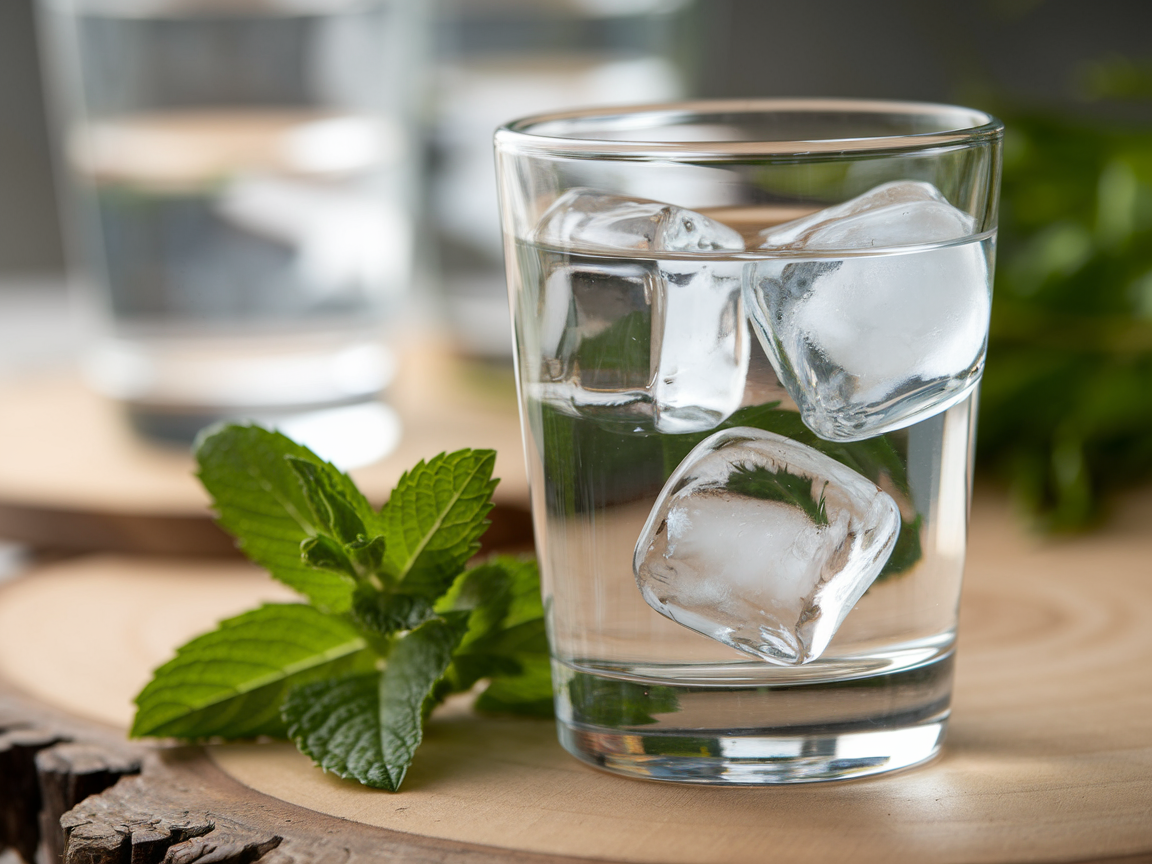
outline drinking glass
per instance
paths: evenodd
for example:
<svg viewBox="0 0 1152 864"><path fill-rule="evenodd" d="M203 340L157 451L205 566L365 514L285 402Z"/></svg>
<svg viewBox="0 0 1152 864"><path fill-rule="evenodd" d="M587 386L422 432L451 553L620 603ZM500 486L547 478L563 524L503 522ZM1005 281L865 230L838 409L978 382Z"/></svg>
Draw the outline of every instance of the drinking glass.
<svg viewBox="0 0 1152 864"><path fill-rule="evenodd" d="M100 338L84 365L88 380L102 393L122 403L135 427L149 437L187 441L214 419L242 417L264 420L307 439L326 428L344 443L333 455L344 463L371 461L375 445L342 439L359 422L388 438L390 426L378 400L395 367L383 330L398 308L412 278L412 202L418 173L412 116L419 89L424 23L420 5L391 0L37 0L56 117L60 175L74 268L99 325Z"/></svg>
<svg viewBox="0 0 1152 864"><path fill-rule="evenodd" d="M940 749L948 721L971 480L976 405L990 311L1002 125L981 111L939 105L830 99L691 103L575 111L520 119L496 131L496 149L523 430L551 651L558 731L562 746L586 762L629 776L723 784L769 784L859 777L922 763Z"/></svg>

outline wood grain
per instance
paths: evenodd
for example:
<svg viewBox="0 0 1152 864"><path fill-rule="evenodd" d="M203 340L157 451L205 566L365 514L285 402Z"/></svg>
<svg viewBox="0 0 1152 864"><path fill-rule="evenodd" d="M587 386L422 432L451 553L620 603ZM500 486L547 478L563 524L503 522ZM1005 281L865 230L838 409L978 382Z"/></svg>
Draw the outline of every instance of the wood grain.
<svg viewBox="0 0 1152 864"><path fill-rule="evenodd" d="M640 862L718 862L775 859L810 863L851 857L854 862L978 862L1087 860L1152 852L1152 547L1148 531L1121 529L1091 537L1045 544L1018 533L1002 501L984 497L977 502L964 598L953 721L943 757L928 767L894 776L842 784L753 790L673 787L606 776L580 766L552 744L550 728L512 721L476 723L462 713L445 712L429 730L428 748L413 766L402 805L315 773L289 746L267 753L248 747L213 748L211 757L229 773L254 788L321 812L354 814L357 821L449 839L469 838L534 851Z"/></svg>
<svg viewBox="0 0 1152 864"><path fill-rule="evenodd" d="M192 475L193 463L187 451L144 443L134 436L115 405L87 390L76 376L46 376L0 382L0 452L7 454L0 462L0 537L45 549L99 552L138 552L148 554L236 556L232 541L212 523L206 494ZM388 398L400 415L404 431L400 446L383 460L350 473L372 501L383 503L403 472L422 458L464 447L490 447L497 450L496 474L500 479L488 542L494 548L531 546L531 533L524 459L510 369L464 365L434 343L408 348Z"/></svg>
<svg viewBox="0 0 1152 864"><path fill-rule="evenodd" d="M475 718L459 699L437 712L401 794L389 795L325 776L287 745L230 745L201 750L148 750L143 771L66 816L72 860L112 861L139 845L178 860L327 860L335 854L331 831L339 833L339 857L451 861L600 859L632 862L825 861L883 862L1152 861L1152 570L1151 493L1126 503L1125 517L1104 534L1045 544L1020 533L1002 501L984 494L976 502L964 599L953 721L943 757L925 767L885 778L782 789L722 789L637 782L593 771L562 753L547 722ZM271 583L250 568L157 561L104 558L60 562L0 589L0 688L14 684L63 716L126 723L131 694L175 642L267 593ZM45 744L38 761L56 765L50 746ZM36 720L49 739L61 734Z"/></svg>
<svg viewBox="0 0 1152 864"><path fill-rule="evenodd" d="M546 858L472 844L451 843L366 826L300 808L250 790L219 770L199 748L151 748L122 742L119 730L81 720L26 697L0 680L0 817L0 861L9 861L4 848L14 848L25 861L106 864L168 862L172 864L246 864L258 860L270 864L325 864L329 862L396 862L472 864L564 864L577 859ZM5 754L19 750L19 758L6 761ZM40 820L34 819L36 806L41 806Z"/></svg>

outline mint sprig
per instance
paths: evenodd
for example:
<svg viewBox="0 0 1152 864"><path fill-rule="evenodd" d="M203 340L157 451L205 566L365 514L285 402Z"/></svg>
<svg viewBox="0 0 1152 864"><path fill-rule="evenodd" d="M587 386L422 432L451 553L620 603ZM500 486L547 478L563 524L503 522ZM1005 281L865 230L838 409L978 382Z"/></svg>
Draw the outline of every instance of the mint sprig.
<svg viewBox="0 0 1152 864"><path fill-rule="evenodd" d="M221 525L232 533L247 556L304 596L308 603L269 604L221 623L218 629L186 643L139 694L132 737L161 736L190 740L263 736L289 737L322 768L373 787L396 792L422 739L424 721L442 699L489 679L477 709L543 716L551 713L551 687L537 564L502 555L465 570L478 551L492 505L494 451L469 449L439 455L404 474L385 507L375 510L347 475L282 435L255 426L229 425L211 429L196 443L199 476L212 497Z"/></svg>

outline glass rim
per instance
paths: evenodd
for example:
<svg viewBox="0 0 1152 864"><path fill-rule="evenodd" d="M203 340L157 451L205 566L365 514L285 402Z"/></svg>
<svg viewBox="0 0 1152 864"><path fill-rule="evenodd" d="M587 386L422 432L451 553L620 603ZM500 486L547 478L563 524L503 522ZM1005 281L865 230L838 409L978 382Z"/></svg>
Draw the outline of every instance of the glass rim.
<svg viewBox="0 0 1152 864"><path fill-rule="evenodd" d="M676 161L708 161L760 157L791 157L801 160L851 154L860 155L894 153L972 146L1000 139L1004 130L1003 122L985 111L941 103L841 98L774 98L770 99L706 100L593 107L535 114L510 121L497 128L494 141L500 151L573 158L605 157L626 160L654 158ZM968 124L949 129L892 135L764 140L706 140L646 141L638 136L629 140L549 134L534 131L545 125L567 123L576 126L594 121L621 131L668 128L679 118L722 114L735 115L801 115L835 111L861 114L902 113L910 117L951 116L968 118Z"/></svg>

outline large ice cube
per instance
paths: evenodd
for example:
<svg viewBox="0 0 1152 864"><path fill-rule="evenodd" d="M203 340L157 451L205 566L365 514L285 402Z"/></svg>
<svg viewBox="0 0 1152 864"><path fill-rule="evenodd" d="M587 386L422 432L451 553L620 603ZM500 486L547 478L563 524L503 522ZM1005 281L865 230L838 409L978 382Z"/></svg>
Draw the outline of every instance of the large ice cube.
<svg viewBox="0 0 1152 864"><path fill-rule="evenodd" d="M878 575L893 549L900 527L899 509L891 497L868 479L818 451L778 435L753 428L739 427L715 433L691 451L670 477L655 504L636 544L634 573L645 600L660 613L704 635L777 665L800 665L821 656L848 613Z"/></svg>
<svg viewBox="0 0 1152 864"><path fill-rule="evenodd" d="M701 431L716 427L741 404L750 346L742 306L741 262L688 258L684 253L744 251L740 234L702 214L659 202L630 199L576 188L565 194L545 213L532 239L537 246L563 251L543 276L539 380L535 389L539 397L566 412L603 421L673 433Z"/></svg>
<svg viewBox="0 0 1152 864"><path fill-rule="evenodd" d="M896 181L880 185L846 202L762 231L762 248L781 248L839 250L912 245L954 240L971 234L975 227L975 218L951 205L933 185L922 181Z"/></svg>
<svg viewBox="0 0 1152 864"><path fill-rule="evenodd" d="M789 252L790 256L750 266L744 294L755 331L786 389L797 403L808 427L828 440L858 440L913 423L945 409L965 396L979 379L982 370L990 310L990 270L985 249L977 242L958 242L973 235L976 220L951 205L931 184L909 181L884 184L853 200L763 232L763 248ZM814 253L810 259L795 252Z"/></svg>

